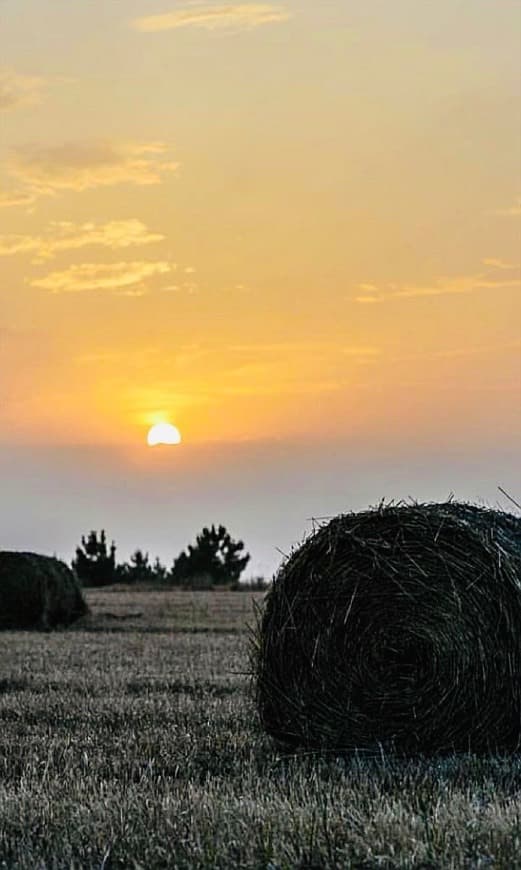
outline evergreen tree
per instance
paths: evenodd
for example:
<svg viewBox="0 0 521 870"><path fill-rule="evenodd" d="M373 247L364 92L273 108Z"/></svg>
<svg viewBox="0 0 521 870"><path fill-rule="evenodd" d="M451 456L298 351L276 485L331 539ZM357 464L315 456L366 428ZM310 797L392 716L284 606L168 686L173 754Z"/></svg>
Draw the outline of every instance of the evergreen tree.
<svg viewBox="0 0 521 870"><path fill-rule="evenodd" d="M213 525L209 528L204 527L196 539L195 545L188 545L188 552L182 551L174 562L171 574L171 580L176 585L191 584L199 578L210 577L214 585L232 584L237 583L242 572L250 559L250 555L244 552L244 543L240 541L234 541L224 526L217 526Z"/></svg>
<svg viewBox="0 0 521 870"><path fill-rule="evenodd" d="M153 578L154 582L162 584L166 583L168 578L168 572L167 568L163 565L157 556L152 567Z"/></svg>
<svg viewBox="0 0 521 870"><path fill-rule="evenodd" d="M82 536L81 546L76 549L76 557L72 563L72 567L84 587L94 587L110 585L118 581L118 575L116 564L116 544L112 542L110 548L107 547L105 531L101 530L100 537L94 530L89 533L88 537Z"/></svg>
<svg viewBox="0 0 521 870"><path fill-rule="evenodd" d="M138 548L130 558L130 565L125 565L125 581L132 583L149 583L154 581L154 570L149 562L149 557L148 553L144 553Z"/></svg>

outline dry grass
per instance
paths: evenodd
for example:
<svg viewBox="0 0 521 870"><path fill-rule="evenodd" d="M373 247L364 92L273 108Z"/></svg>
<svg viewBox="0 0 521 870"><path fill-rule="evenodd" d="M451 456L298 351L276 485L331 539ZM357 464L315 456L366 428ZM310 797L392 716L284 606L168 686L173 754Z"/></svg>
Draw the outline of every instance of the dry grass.
<svg viewBox="0 0 521 870"><path fill-rule="evenodd" d="M183 632L243 633L252 613L252 601L261 601L264 593L248 592L234 592L224 589L217 589L213 592L184 590L174 588L167 590L156 587L116 586L107 588L85 590L91 613L82 626L89 631L103 631L134 630L147 633L168 631Z"/></svg>
<svg viewBox="0 0 521 870"><path fill-rule="evenodd" d="M51 868L260 868L425 868L516 868L521 854L521 760L514 758L461 756L442 761L381 759L346 761L309 756L279 757L259 730L244 668L248 639L243 627L252 602L248 593L145 593L135 590L88 591L93 623L85 629L52 634L4 632L0 636L0 866L29 870ZM142 611L138 628L122 619L117 630L103 631L104 612L119 615ZM220 631L210 631L213 617Z"/></svg>

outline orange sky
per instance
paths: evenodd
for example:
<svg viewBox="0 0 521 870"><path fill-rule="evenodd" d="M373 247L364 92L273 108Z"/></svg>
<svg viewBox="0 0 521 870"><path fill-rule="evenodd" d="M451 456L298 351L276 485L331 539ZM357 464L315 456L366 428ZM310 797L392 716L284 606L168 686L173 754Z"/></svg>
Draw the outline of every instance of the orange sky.
<svg viewBox="0 0 521 870"><path fill-rule="evenodd" d="M0 81L0 443L7 445L113 446L123 457L143 446L149 424L167 418L183 432L184 446L274 439L286 443L368 445L377 452L386 444L483 450L512 450L521 433L520 154L520 9L514 0L440 0L435 4L381 0L288 0L284 3L69 0L3 0Z"/></svg>

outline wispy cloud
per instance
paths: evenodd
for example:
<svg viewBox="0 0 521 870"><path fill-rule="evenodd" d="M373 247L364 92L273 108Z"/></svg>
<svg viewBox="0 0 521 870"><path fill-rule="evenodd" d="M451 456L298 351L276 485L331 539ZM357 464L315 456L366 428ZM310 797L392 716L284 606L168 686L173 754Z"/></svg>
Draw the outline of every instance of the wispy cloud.
<svg viewBox="0 0 521 870"><path fill-rule="evenodd" d="M369 305L378 303L384 301L385 297L384 294L371 292L364 295L360 295L355 297L354 301L360 304Z"/></svg>
<svg viewBox="0 0 521 870"><path fill-rule="evenodd" d="M245 395L254 394L271 395L290 392L292 385L297 394L340 390L357 366L376 363L383 354L383 349L372 345L346 344L322 341L291 341L229 345L225 348L216 349L216 363L213 367L216 387L224 394Z"/></svg>
<svg viewBox="0 0 521 870"><path fill-rule="evenodd" d="M437 351L432 353L432 356L438 358L449 358L475 356L514 352L521 350L521 342L513 342L501 344L475 346Z"/></svg>
<svg viewBox="0 0 521 870"><path fill-rule="evenodd" d="M36 256L35 263L51 259L59 253L91 246L97 246L115 250L162 241L165 237L161 234L151 232L142 222L136 219L128 219L100 224L91 223L77 224L70 222L54 222L50 224L47 234L43 236L36 236L17 234L0 235L0 256L30 253Z"/></svg>
<svg viewBox="0 0 521 870"><path fill-rule="evenodd" d="M251 396L304 395L338 392L342 387L342 383L335 381L306 379L306 381L298 382L293 380L277 381L270 375L263 384L246 384L231 385L227 384L216 387L215 394L225 396ZM259 375L263 371L259 369Z"/></svg>
<svg viewBox="0 0 521 870"><path fill-rule="evenodd" d="M40 77L19 74L9 69L0 69L0 111L5 111L40 102L43 90L45 86L45 80Z"/></svg>
<svg viewBox="0 0 521 870"><path fill-rule="evenodd" d="M521 196L515 200L513 205L509 207L495 210L494 214L502 216L513 217L517 217L521 216Z"/></svg>
<svg viewBox="0 0 521 870"><path fill-rule="evenodd" d="M520 263L515 263L507 262L499 258L486 258L482 260L483 264L491 268L503 271L512 271L519 270L521 267Z"/></svg>
<svg viewBox="0 0 521 870"><path fill-rule="evenodd" d="M354 346L350 346L342 347L340 352L345 356L357 361L365 363L373 361L382 356L382 348L371 346Z"/></svg>
<svg viewBox="0 0 521 870"><path fill-rule="evenodd" d="M212 5L202 5L195 3L189 5L184 8L161 14L138 18L132 21L132 27L140 32L151 33L187 27L193 27L211 30L224 29L234 31L250 30L262 25L287 21L291 16L290 12L280 5L252 3L232 3Z"/></svg>
<svg viewBox="0 0 521 870"><path fill-rule="evenodd" d="M36 199L35 195L26 191L14 190L0 190L0 208L4 207L21 206L29 206L33 205Z"/></svg>
<svg viewBox="0 0 521 870"><path fill-rule="evenodd" d="M371 345L361 345L355 344L349 345L337 344L321 341L284 341L280 342L268 342L248 344L235 344L227 346L226 350L231 353L242 355L246 357L264 358L268 356L279 357L295 357L301 355L309 357L341 355L356 358L376 357L381 355L382 348Z"/></svg>
<svg viewBox="0 0 521 870"><path fill-rule="evenodd" d="M97 290L121 291L125 295L142 295L144 290L135 287L150 277L170 273L176 269L176 265L166 261L135 261L109 264L91 263L78 264L61 271L55 271L42 278L32 280L30 285L55 293L73 293Z"/></svg>
<svg viewBox="0 0 521 870"><path fill-rule="evenodd" d="M418 287L408 286L404 287L400 290L394 290L389 295L394 299L420 299L426 296L461 296L479 289L498 289L499 285L504 285L505 281L482 281L472 278L461 278L460 280L443 282L443 281L430 287Z"/></svg>
<svg viewBox="0 0 521 870"><path fill-rule="evenodd" d="M389 357L389 362L410 362L420 360L465 358L479 356L496 356L501 353L506 355L519 352L521 348L521 341L510 342L484 345L474 345L441 349L437 350L404 353L393 357Z"/></svg>
<svg viewBox="0 0 521 870"><path fill-rule="evenodd" d="M427 298L431 297L467 295L481 290L492 291L520 287L520 278L508 278L500 279L483 273L469 276L459 276L455 278L440 278L431 285L402 285L390 284L380 287L365 284L359 285L357 295L353 298L356 303L364 305L371 305L391 300ZM505 264L498 260L483 261L493 269L515 269L515 265Z"/></svg>
<svg viewBox="0 0 521 870"><path fill-rule="evenodd" d="M45 195L54 195L63 191L81 192L93 188L123 184L154 185L161 183L165 175L176 170L179 164L167 158L168 147L162 142L124 142L94 141L89 143L72 142L57 146L42 147L35 145L21 146L13 150L3 167L10 178L24 188L15 194L15 200L4 204L22 204L20 198L33 199Z"/></svg>

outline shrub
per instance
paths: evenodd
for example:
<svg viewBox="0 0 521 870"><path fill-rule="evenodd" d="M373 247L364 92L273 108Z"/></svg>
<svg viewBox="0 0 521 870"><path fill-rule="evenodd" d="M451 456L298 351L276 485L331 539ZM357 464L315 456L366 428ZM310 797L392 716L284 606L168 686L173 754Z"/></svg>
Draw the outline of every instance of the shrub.
<svg viewBox="0 0 521 870"><path fill-rule="evenodd" d="M394 751L398 753L517 750L521 743L521 519L485 508L450 502L441 504L383 505L378 509L339 516L312 534L282 565L267 596L265 613L258 627L254 657L258 710L265 730L284 746L341 751Z"/></svg>
<svg viewBox="0 0 521 870"><path fill-rule="evenodd" d="M62 562L57 559L32 553L10 552L0 552L0 628L22 629L33 628L46 629L61 625L69 625L87 612L87 606L84 600L77 580L69 568Z"/></svg>

